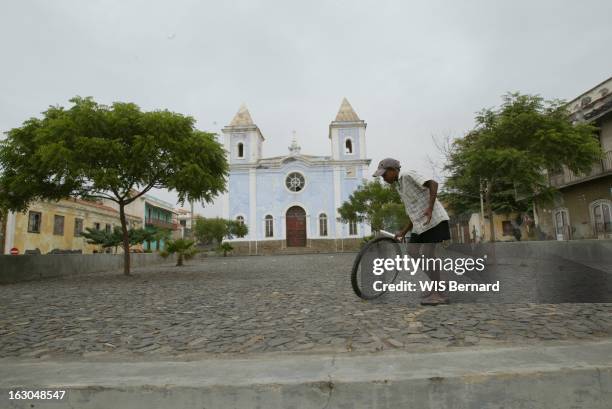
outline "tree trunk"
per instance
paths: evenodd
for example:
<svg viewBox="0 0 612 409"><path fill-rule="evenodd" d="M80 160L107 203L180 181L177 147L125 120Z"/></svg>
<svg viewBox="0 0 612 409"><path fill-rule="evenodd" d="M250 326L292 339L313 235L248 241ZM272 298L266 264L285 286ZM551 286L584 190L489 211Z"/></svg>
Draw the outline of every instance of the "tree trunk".
<svg viewBox="0 0 612 409"><path fill-rule="evenodd" d="M124 274L130 276L130 248L128 228L127 223L125 211L123 203L119 203L119 208L120 218L123 236L124 263Z"/></svg>
<svg viewBox="0 0 612 409"><path fill-rule="evenodd" d="M177 252L177 262L176 266L183 266L183 254L181 252Z"/></svg>
<svg viewBox="0 0 612 409"><path fill-rule="evenodd" d="M492 187L491 182L487 181L486 193L485 197L487 208L487 213L489 218L490 238L490 242L495 242L495 236L494 221L491 200L491 193Z"/></svg>

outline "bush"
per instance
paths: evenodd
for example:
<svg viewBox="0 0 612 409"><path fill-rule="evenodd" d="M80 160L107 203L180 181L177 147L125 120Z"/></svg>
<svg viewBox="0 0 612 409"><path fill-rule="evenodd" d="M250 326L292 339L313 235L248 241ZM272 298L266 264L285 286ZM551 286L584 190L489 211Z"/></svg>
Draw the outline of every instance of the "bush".
<svg viewBox="0 0 612 409"><path fill-rule="evenodd" d="M163 257L167 257L161 253L173 254L177 254L177 266L183 266L183 259L188 260L192 258L199 251L195 248L193 246L195 242L191 240L183 239L178 239L173 241L168 242L165 250L161 251L160 254Z"/></svg>
<svg viewBox="0 0 612 409"><path fill-rule="evenodd" d="M229 251L230 253L233 249L233 248L230 243L226 242L224 242L218 247L218 251L223 254L224 257L226 257L228 253Z"/></svg>

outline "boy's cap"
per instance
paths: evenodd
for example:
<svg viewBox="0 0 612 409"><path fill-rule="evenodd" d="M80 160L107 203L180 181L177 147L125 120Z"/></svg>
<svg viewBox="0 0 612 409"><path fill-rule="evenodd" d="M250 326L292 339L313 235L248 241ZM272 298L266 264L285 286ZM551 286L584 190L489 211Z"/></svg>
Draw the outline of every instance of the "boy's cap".
<svg viewBox="0 0 612 409"><path fill-rule="evenodd" d="M386 169L391 168L399 169L401 168L400 163L398 160L391 158L385 158L379 162L378 167L376 171L373 175L374 177L378 177L383 175L386 170Z"/></svg>

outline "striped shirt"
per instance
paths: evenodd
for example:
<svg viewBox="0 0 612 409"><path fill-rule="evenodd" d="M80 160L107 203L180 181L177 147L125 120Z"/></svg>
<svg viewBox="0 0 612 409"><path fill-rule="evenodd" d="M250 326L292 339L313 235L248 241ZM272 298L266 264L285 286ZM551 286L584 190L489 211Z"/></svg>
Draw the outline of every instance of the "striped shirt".
<svg viewBox="0 0 612 409"><path fill-rule="evenodd" d="M427 218L424 214L429 205L430 195L429 188L423 185L429 180L413 171L402 171L394 184L405 207L406 212L413 224L412 233L420 234L434 227L444 220L449 220L449 216L440 202L436 198L433 209L431 221L427 224L425 224Z"/></svg>

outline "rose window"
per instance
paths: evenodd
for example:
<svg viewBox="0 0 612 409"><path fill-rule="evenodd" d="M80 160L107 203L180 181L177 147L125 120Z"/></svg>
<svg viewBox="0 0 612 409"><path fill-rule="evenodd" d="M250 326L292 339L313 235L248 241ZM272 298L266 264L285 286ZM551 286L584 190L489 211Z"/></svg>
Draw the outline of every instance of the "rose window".
<svg viewBox="0 0 612 409"><path fill-rule="evenodd" d="M303 175L297 172L292 172L286 177L286 181L285 182L288 189L293 192L297 192L301 191L304 187L305 183L305 180Z"/></svg>

